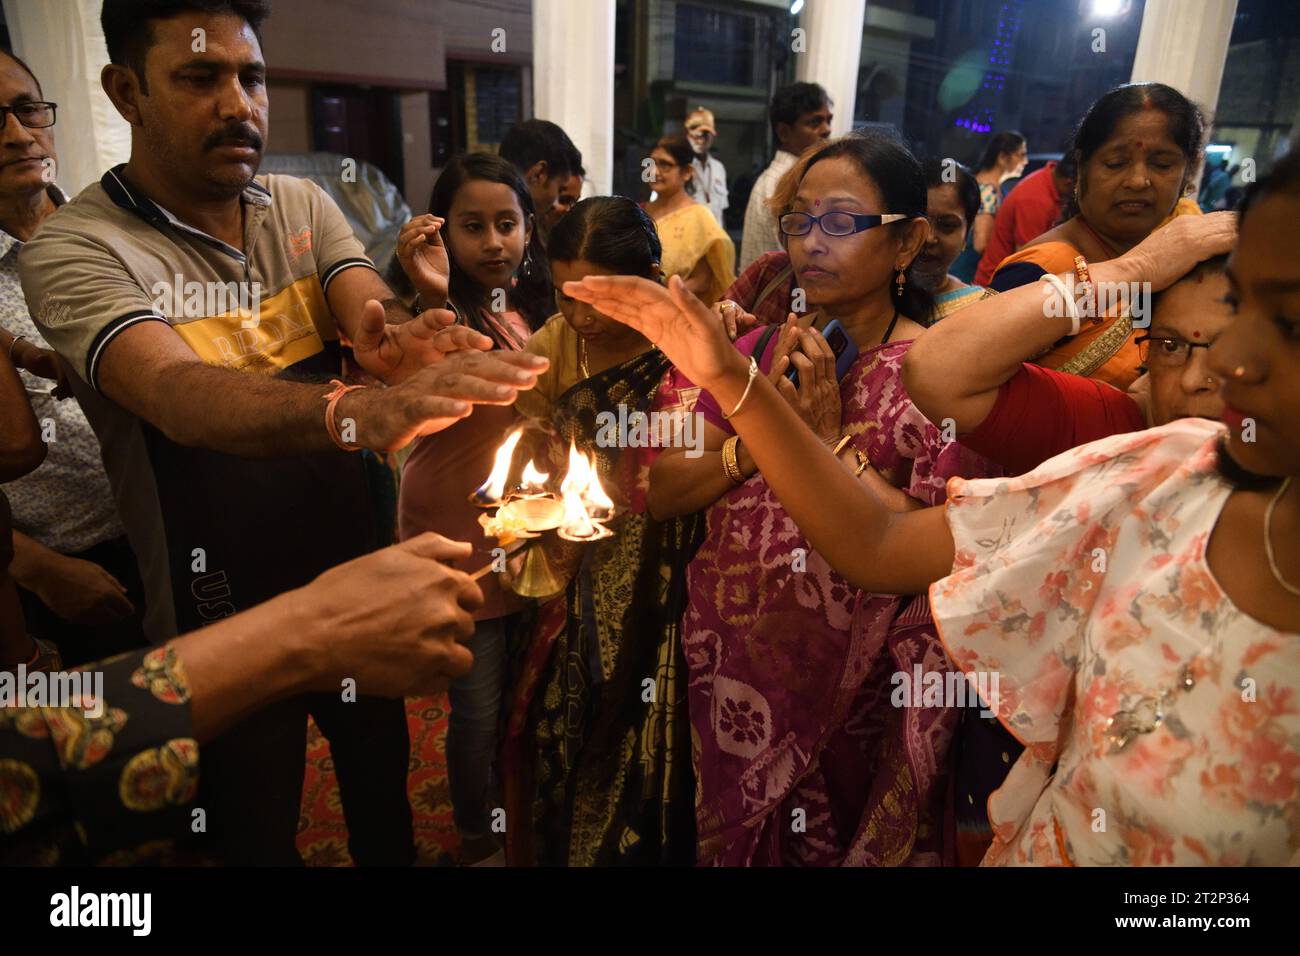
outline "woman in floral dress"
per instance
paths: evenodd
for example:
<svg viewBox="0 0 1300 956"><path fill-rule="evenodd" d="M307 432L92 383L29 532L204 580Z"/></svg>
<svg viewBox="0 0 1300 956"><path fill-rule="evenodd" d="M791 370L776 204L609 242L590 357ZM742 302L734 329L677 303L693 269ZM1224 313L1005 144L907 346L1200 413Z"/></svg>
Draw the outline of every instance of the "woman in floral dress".
<svg viewBox="0 0 1300 956"><path fill-rule="evenodd" d="M1148 864L1281 865L1300 862L1300 488L1300 291L1300 260L1275 240L1300 218L1300 153L1291 153L1251 189L1228 272L1235 317L1209 351L1225 403L1223 424L1195 418L1105 439L1068 451L1019 478L950 481L946 506L897 514L840 465L763 377L752 374L708 312L674 283L666 291L625 278L590 278L565 289L646 334L724 409L782 503L826 561L857 587L874 592L929 593L934 618L951 659L965 671L998 673L998 692L987 702L1026 749L989 803L995 838L985 864ZM1197 261L1224 250L1189 247L1142 266L1154 290L1164 288ZM1045 292L1038 284L997 297L1007 309ZM1106 277L1104 263L1092 267L1094 282ZM1054 320L1070 334L1069 315Z"/></svg>

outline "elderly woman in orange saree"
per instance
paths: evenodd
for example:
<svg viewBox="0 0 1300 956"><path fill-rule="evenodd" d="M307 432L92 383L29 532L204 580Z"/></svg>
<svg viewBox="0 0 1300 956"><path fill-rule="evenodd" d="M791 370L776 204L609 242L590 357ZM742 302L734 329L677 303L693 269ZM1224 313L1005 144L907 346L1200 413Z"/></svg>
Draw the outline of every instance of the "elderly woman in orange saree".
<svg viewBox="0 0 1300 956"><path fill-rule="evenodd" d="M1038 281L1042 276L1064 273L1086 278L1086 264L1110 260L1128 251L1174 216L1201 213L1193 198L1186 198L1199 165L1205 123L1199 108L1176 90L1159 82L1118 86L1094 102L1076 130L1073 147L1079 166L1072 216L1001 262L988 287L1000 292ZM1151 318L1115 308L1114 314L1098 314L1079 334L1060 342L1036 362L1043 366L1100 380L1124 390L1138 378L1141 364L1133 333Z"/></svg>

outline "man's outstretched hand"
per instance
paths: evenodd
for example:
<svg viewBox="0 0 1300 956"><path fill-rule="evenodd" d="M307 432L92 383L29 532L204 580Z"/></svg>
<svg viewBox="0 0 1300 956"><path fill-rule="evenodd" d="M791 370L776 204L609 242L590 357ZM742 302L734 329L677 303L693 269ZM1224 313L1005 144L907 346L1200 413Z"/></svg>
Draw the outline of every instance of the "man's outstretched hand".
<svg viewBox="0 0 1300 956"><path fill-rule="evenodd" d="M456 325L454 313L441 309L429 309L408 321L398 324L387 324L384 307L378 300L370 299L365 303L359 328L353 342L353 351L357 361L363 369L390 385L399 384L421 369L459 351L486 351L494 347L491 339L464 326Z"/></svg>
<svg viewBox="0 0 1300 956"><path fill-rule="evenodd" d="M393 451L404 447L417 437L434 433L450 426L471 413L475 404L512 405L521 391L534 387L538 377L550 365L546 358L525 352L505 351L480 352L474 349L460 349L407 377L401 384L384 388L365 388L343 395L338 405L336 420L341 426L349 420L355 423L355 444L378 451Z"/></svg>

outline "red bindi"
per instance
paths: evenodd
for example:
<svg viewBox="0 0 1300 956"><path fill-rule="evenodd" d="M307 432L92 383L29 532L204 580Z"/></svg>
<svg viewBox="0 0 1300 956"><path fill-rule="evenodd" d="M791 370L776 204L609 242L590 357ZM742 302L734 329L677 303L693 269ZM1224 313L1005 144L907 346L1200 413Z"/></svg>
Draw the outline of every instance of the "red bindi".
<svg viewBox="0 0 1300 956"><path fill-rule="evenodd" d="M1193 338L1197 338L1198 340L1201 336L1201 333L1198 331L1193 331L1192 336L1193 334Z"/></svg>

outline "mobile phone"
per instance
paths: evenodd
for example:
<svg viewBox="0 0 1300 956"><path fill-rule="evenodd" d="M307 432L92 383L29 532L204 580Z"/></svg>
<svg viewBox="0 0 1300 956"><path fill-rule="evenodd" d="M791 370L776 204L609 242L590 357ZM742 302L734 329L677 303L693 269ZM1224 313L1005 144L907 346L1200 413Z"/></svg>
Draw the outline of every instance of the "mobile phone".
<svg viewBox="0 0 1300 956"><path fill-rule="evenodd" d="M842 379L857 359L859 352L858 348L851 337L837 320L832 319L820 332L830 347L835 357L835 371L837 381ZM797 370L792 366L785 375L797 389L799 382Z"/></svg>

